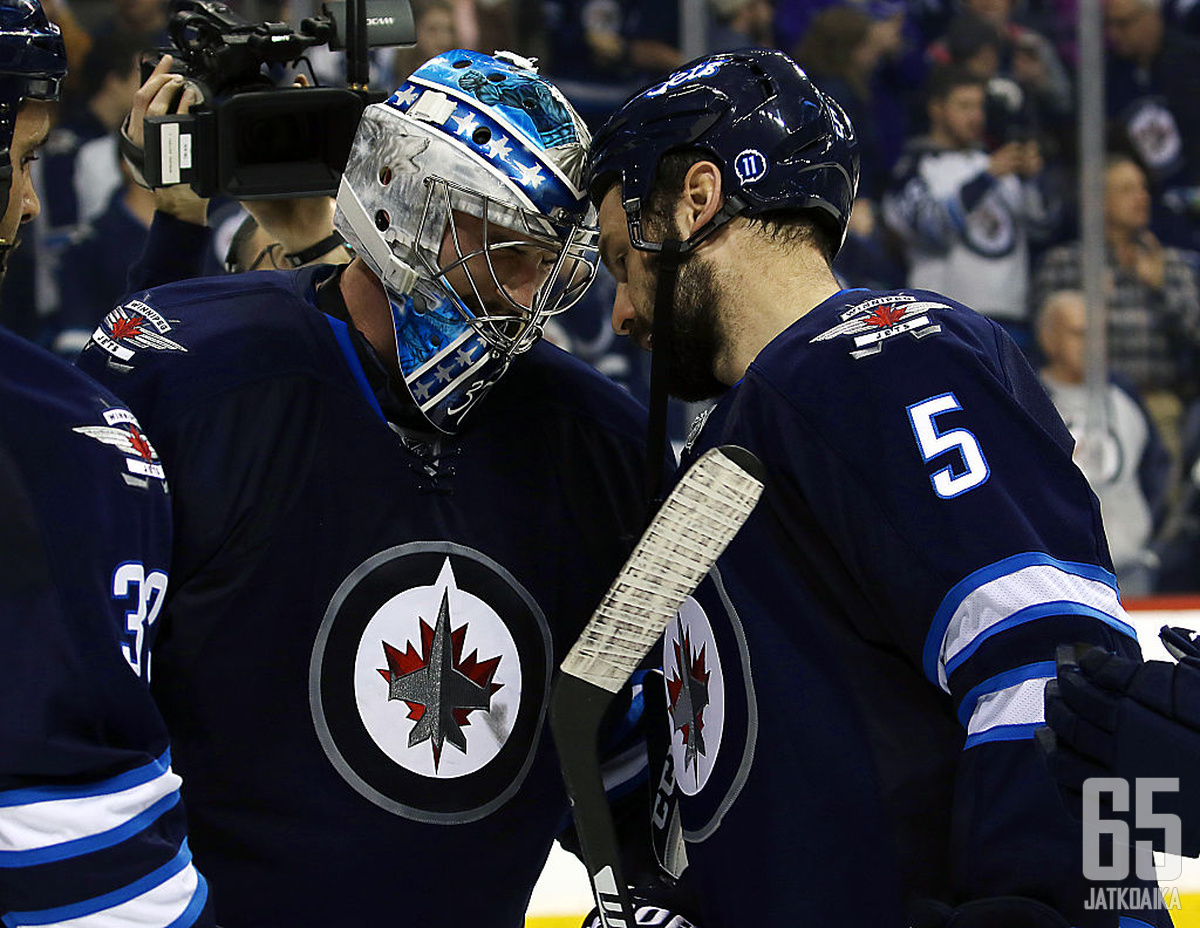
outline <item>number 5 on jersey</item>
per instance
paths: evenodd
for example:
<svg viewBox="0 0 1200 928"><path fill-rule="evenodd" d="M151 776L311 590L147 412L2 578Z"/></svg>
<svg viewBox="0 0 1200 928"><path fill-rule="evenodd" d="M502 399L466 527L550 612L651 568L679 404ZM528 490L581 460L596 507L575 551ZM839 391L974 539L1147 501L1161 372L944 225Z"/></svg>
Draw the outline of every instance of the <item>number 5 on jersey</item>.
<svg viewBox="0 0 1200 928"><path fill-rule="evenodd" d="M961 410L961 406L953 393L945 393L908 406L907 410L919 450L925 463L949 452L957 452L962 464L952 463L932 474L930 479L937 495L944 499L951 499L985 483L990 475L990 469L977 440L971 432L960 427L940 432L934 419L944 413Z"/></svg>

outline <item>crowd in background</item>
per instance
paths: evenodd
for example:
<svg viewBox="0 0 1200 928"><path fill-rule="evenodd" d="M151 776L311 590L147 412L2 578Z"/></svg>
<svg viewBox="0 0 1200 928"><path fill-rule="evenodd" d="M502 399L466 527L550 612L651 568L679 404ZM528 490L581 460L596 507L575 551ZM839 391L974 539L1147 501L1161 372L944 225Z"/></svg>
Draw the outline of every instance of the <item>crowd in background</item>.
<svg viewBox="0 0 1200 928"><path fill-rule="evenodd" d="M787 50L847 112L859 137L863 171L848 238L835 267L846 286L937 289L993 317L1024 349L1078 440L1077 460L1100 497L1114 562L1126 593L1190 590L1200 586L1200 17L1197 0L1104 0L1108 131L1104 205L1109 383L1105 432L1085 434L1084 339L1086 314L1077 219L1076 86L1101 76L1079 72L1075 0L703 0L705 53L753 45ZM10 264L2 324L69 357L79 351L98 322L125 294L125 271L143 247L155 206L150 192L137 185L119 157L116 136L141 81L139 61L144 50L167 45L167 0L43 0L48 13L63 29L71 67L65 104L37 172L44 210ZM510 49L535 58L595 129L627 95L684 63L678 4L659 0L413 0L417 46L372 52L371 87L391 90L423 60L450 48ZM612 335L607 318L614 283L603 272L587 300L547 334L637 393L644 391L648 361ZM251 20L297 22L320 7L316 0L229 0L229 6ZM341 55L321 49L309 55L312 74L322 84L344 80ZM233 233L217 231L209 264L219 273Z"/></svg>

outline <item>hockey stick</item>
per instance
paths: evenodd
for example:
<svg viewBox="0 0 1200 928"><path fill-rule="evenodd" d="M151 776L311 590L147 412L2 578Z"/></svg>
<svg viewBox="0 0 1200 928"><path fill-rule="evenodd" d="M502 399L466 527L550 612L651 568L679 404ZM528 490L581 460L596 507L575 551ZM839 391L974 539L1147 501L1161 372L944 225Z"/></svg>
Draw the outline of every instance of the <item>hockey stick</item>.
<svg viewBox="0 0 1200 928"><path fill-rule="evenodd" d="M665 628L711 568L749 516L763 490L763 467L755 456L741 447L729 445L709 450L692 465L665 500L563 662L549 703L550 723L596 905L604 928L635 928L634 913L622 875L616 834L601 777L597 740L604 711L661 636Z"/></svg>

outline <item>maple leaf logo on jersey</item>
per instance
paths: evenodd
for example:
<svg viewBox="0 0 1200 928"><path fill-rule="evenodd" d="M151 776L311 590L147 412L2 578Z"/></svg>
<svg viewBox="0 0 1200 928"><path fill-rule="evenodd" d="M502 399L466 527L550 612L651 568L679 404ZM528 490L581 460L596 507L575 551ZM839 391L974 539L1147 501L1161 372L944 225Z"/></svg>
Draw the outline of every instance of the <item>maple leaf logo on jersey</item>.
<svg viewBox="0 0 1200 928"><path fill-rule="evenodd" d="M678 638L673 644L675 663L671 678L667 682L669 704L668 708L674 731L681 732L685 744L684 769L697 766L697 756L706 754L703 734L703 713L709 702L708 686L710 674L706 666L705 647L701 647L699 654L693 653L690 630L684 630L681 619L677 616Z"/></svg>
<svg viewBox="0 0 1200 928"><path fill-rule="evenodd" d="M950 310L949 304L919 300L909 293L874 298L848 308L840 314L841 323L811 339L810 343L830 340L845 336L852 336L856 348L849 353L856 359L880 353L886 340L908 332L918 339L939 333L942 326L932 321L927 313L932 310Z"/></svg>
<svg viewBox="0 0 1200 928"><path fill-rule="evenodd" d="M878 328L886 328L894 326L905 316L906 308L902 306L881 306L866 317L867 324Z"/></svg>
<svg viewBox="0 0 1200 928"><path fill-rule="evenodd" d="M435 771L439 766L444 745L447 741L465 753L468 745L462 728L470 724L469 714L477 710L490 711L491 697L503 684L491 682L501 658L496 657L480 662L477 650L462 660L462 652L467 632L467 624L451 632L449 594L447 590L443 595L436 623L432 627L422 618L420 622L421 654L417 654L410 641L403 653L384 641L383 648L389 667L378 671L389 684L388 700L402 700L410 707L408 718L417 721L409 733L408 743L411 748L427 740L432 744Z"/></svg>
<svg viewBox="0 0 1200 928"><path fill-rule="evenodd" d="M125 465L128 472L140 478L165 479L163 470L153 447L142 431L133 414L126 409L114 408L105 411L103 415L107 425L102 426L94 425L74 427L73 431L118 449L126 456ZM143 484L146 481L135 481L125 475L127 482Z"/></svg>
<svg viewBox="0 0 1200 928"><path fill-rule="evenodd" d="M187 352L185 347L164 335L173 329L169 322L149 305L139 300L133 300L107 314L92 335L92 341L115 357L126 362L134 357L134 349Z"/></svg>

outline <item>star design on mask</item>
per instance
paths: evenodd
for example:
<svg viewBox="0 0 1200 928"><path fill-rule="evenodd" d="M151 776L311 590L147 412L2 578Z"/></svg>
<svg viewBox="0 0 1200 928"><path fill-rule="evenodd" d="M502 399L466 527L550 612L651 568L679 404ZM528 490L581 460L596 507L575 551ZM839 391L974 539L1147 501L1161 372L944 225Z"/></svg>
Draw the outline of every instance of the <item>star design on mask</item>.
<svg viewBox="0 0 1200 928"><path fill-rule="evenodd" d="M388 683L388 699L404 701L409 707L408 719L416 720L407 738L410 749L426 742L430 742L436 773L446 742L467 753L467 740L463 728L470 724L469 715L475 711L490 711L492 695L504 685L493 681L501 656L479 661L477 649L464 659L462 654L468 629L467 623L454 630L451 626L450 591L456 585L448 558L437 583L443 587L438 615L432 626L420 617L420 652L408 641L403 652L383 640L382 644L388 667L378 671Z"/></svg>
<svg viewBox="0 0 1200 928"><path fill-rule="evenodd" d="M542 166L537 164L527 167L520 163L515 163L515 168L520 173L519 181L521 184L530 186L537 190L545 180L542 174Z"/></svg>
<svg viewBox="0 0 1200 928"><path fill-rule="evenodd" d="M684 770L696 766L698 778L698 755L706 754L703 736L703 713L709 702L708 682L711 673L706 667L705 647L701 648L699 654L693 654L689 631L683 628L681 619L677 616L678 637L673 646L675 665L667 682L669 701L668 711L671 718L673 731L682 732L684 742Z"/></svg>
<svg viewBox="0 0 1200 928"><path fill-rule="evenodd" d="M406 87L396 92L397 101L407 107L412 105L421 95L419 91L410 86Z"/></svg>
<svg viewBox="0 0 1200 928"><path fill-rule="evenodd" d="M469 138L472 134L479 124L473 113L468 110L463 116L455 115L451 117L456 124L456 133L465 138Z"/></svg>
<svg viewBox="0 0 1200 928"><path fill-rule="evenodd" d="M508 161L510 152L509 140L504 136L497 134L486 144L485 149L489 157L497 158L504 161Z"/></svg>
<svg viewBox="0 0 1200 928"><path fill-rule="evenodd" d="M428 382L421 381L412 386L412 392L414 397L419 403L423 403L429 399L431 393L431 389Z"/></svg>

